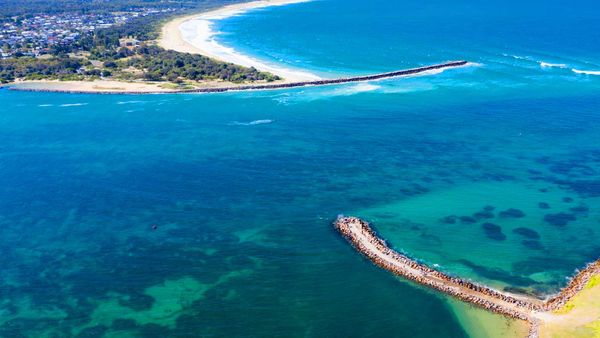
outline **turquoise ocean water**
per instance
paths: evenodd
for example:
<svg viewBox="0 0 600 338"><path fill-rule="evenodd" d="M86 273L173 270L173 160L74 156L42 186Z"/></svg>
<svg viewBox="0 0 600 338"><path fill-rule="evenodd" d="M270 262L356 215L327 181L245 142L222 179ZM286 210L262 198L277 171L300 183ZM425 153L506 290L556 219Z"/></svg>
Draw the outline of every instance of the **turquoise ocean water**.
<svg viewBox="0 0 600 338"><path fill-rule="evenodd" d="M541 2L491 1L484 4L468 1L397 2L324 0L256 11L218 22L219 41L253 57L330 77L386 71L458 59L469 60L477 65L427 76L318 88L206 95L78 95L0 91L0 337L194 337L198 336L283 337L354 337L364 336L447 337L486 336L465 323L482 313L458 307L443 296L398 279L368 263L331 229L331 221L340 213L368 218L393 247L443 270L500 288L543 296L556 291L577 268L600 256L600 84L599 7L594 2Z"/></svg>

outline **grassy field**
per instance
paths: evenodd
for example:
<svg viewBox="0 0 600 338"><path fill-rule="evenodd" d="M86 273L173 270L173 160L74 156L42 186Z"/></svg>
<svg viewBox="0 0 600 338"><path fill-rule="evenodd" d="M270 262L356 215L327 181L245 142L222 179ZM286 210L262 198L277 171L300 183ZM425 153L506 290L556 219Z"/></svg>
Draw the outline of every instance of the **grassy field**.
<svg viewBox="0 0 600 338"><path fill-rule="evenodd" d="M540 328L540 337L556 338L569 337L588 337L600 338L600 275L596 275L589 281L584 290L572 299L561 309L549 315Z"/></svg>

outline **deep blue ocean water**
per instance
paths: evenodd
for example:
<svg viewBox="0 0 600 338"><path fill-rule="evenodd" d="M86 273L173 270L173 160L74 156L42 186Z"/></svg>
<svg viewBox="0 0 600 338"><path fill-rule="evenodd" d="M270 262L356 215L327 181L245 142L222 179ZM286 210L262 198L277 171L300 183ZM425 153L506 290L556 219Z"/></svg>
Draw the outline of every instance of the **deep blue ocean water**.
<svg viewBox="0 0 600 338"><path fill-rule="evenodd" d="M340 213L365 217L397 249L451 273L514 291L543 295L556 291L575 269L600 256L600 77L589 71L600 71L599 18L598 4L576 1L567 6L558 2L406 2L325 0L255 11L219 22L219 41L258 58L330 76L386 71L463 58L478 65L428 76L318 88L206 95L78 95L0 91L0 337L166 337L225 336L336 337L345 336L478 337L486 334L468 329L461 318L482 315L476 311L459 312L445 297L396 278L368 263L331 229L331 221Z"/></svg>

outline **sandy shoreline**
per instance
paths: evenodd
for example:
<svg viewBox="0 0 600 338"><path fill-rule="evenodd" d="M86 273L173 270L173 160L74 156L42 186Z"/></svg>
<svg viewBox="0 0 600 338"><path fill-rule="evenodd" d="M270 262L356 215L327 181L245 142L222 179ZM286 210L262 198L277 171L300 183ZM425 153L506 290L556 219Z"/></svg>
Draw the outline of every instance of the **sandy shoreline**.
<svg viewBox="0 0 600 338"><path fill-rule="evenodd" d="M69 81L47 80L36 80L34 81L20 81L3 86L9 88L15 88L19 90L42 91L52 91L79 92L100 93L131 92L148 93L165 92L165 94L174 90L163 87L159 83L143 82L125 82L110 80L82 81Z"/></svg>
<svg viewBox="0 0 600 338"><path fill-rule="evenodd" d="M204 12L177 18L165 24L162 28L158 45L164 48L187 53L201 54L221 61L228 62L247 67L251 67L280 76L287 82L293 82L319 80L319 76L299 70L289 69L282 66L269 64L242 54L231 48L221 45L214 40L215 33L211 28L212 22L243 13L253 9L275 6L280 6L305 2L310 0L260 0L244 3L231 5Z"/></svg>
<svg viewBox="0 0 600 338"><path fill-rule="evenodd" d="M37 80L31 81L20 81L0 86L12 89L24 91L55 92L88 93L104 93L108 94L113 93L148 94L157 93L176 93L186 89L176 87L174 84L166 82L125 81L111 80L77 81ZM204 89L230 87L242 86L248 84L240 83L239 84L223 81L213 80L211 81L204 81L195 83L191 89Z"/></svg>

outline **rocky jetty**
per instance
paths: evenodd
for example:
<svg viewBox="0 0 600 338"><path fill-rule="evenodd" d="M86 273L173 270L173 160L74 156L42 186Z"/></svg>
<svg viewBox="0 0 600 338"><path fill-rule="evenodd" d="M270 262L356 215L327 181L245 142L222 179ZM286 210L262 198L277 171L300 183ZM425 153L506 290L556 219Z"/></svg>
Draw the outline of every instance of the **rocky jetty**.
<svg viewBox="0 0 600 338"><path fill-rule="evenodd" d="M526 296L511 295L476 283L449 275L431 268L389 248L385 241L379 237L368 223L358 218L339 216L334 223L335 228L360 252L378 266L395 274L445 293L495 313L501 314L509 317L527 321L530 325L529 338L538 337L539 314L561 308L574 296L585 287L591 278L600 272L600 260L589 264L572 278L569 284L556 295L544 301Z"/></svg>
<svg viewBox="0 0 600 338"><path fill-rule="evenodd" d="M566 287L562 289L559 293L549 298L544 304L544 311L552 311L560 309L562 307L588 284L589 280L595 275L600 274L600 259L588 264L584 269L580 270L577 274L572 277Z"/></svg>

